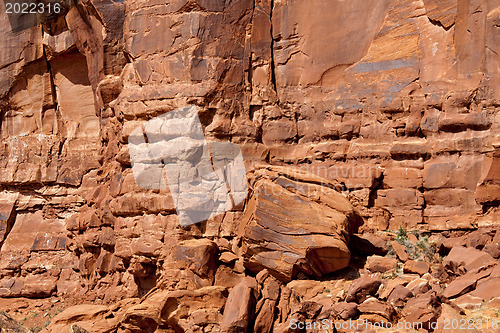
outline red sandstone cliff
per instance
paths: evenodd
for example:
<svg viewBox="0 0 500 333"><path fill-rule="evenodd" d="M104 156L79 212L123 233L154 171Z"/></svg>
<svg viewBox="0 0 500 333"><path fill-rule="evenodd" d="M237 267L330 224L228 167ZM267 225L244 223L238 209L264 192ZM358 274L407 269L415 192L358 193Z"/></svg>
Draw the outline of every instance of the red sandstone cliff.
<svg viewBox="0 0 500 333"><path fill-rule="evenodd" d="M326 298L300 304L316 296L311 290L335 290L334 301L346 301L347 285L337 285L338 276L324 281L313 280L346 266L353 251L350 234L362 218L361 232L411 230L435 237L441 256L460 244L471 251L481 249L488 257L473 252L454 255L475 258L482 266L453 260L448 265L415 269L401 251L388 260L376 257L360 268L382 273L406 266L402 283L416 300L405 313L406 289L393 296L396 313L376 302L386 301L395 287L370 302L352 295L357 312L391 320L408 317L422 304L435 304L425 320L460 316L460 310L444 301L468 294L464 304L493 301L480 292L498 286L499 228L500 177L497 171L500 141L500 0L310 0L220 0L130 1L80 0L59 18L16 32L1 3L0 78L0 295L0 305L18 298L70 300L74 303L118 304L113 308L103 304L66 313L48 328L55 332L75 323L93 332L176 332L243 331L247 329L262 332L286 330L291 318L324 318L353 309L350 304L331 312ZM128 134L142 122L186 105L196 105L208 140L227 141L240 145L253 186L246 206L186 228L180 227L169 190L145 190L135 184L127 144ZM385 242L395 237L387 232L384 237L354 236L356 247L369 246L364 255L387 253ZM468 273L467 281L484 279L488 284L480 288L478 283L442 296L447 282ZM309 191L332 191L318 199L289 190L281 181L307 184ZM259 189L280 187L278 198L259 196ZM417 250L412 258L438 264ZM258 216L258 212L273 212L270 222ZM264 164L291 167L280 169L253 166ZM441 231L456 242L443 242ZM477 231L468 241L463 231ZM295 220L292 232L284 221ZM321 187L313 180L322 176ZM299 196L305 205L294 203Z"/></svg>

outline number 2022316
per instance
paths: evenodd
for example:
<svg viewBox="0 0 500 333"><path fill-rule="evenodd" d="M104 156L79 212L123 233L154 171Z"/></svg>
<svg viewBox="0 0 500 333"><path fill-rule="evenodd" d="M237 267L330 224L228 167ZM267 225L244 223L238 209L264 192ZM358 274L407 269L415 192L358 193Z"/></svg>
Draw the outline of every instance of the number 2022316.
<svg viewBox="0 0 500 333"><path fill-rule="evenodd" d="M42 13L50 14L54 13L57 14L62 11L62 7L60 3L45 3L47 4L41 3L8 3L8 1L5 5L7 14L44 14Z"/></svg>
<svg viewBox="0 0 500 333"><path fill-rule="evenodd" d="M499 320L495 319L468 319L470 320L464 319L450 319L446 318L443 322L443 330L451 330L449 329L457 330L469 330L476 329L480 330L485 329L498 329L500 326Z"/></svg>

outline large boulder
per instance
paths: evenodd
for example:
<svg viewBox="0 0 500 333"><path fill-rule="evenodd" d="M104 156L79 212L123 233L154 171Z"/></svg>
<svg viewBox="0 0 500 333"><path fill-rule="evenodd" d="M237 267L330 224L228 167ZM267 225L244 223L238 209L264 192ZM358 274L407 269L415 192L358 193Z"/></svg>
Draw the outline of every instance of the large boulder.
<svg viewBox="0 0 500 333"><path fill-rule="evenodd" d="M225 307L221 324L221 332L228 333L232 333L247 332L254 313L257 297L257 288L258 290L257 282L252 277L246 277L230 291Z"/></svg>
<svg viewBox="0 0 500 333"><path fill-rule="evenodd" d="M454 246L448 255L443 262L444 265L448 267L464 268L466 272L467 271L471 271L482 267L487 265L487 264L495 262L495 260L492 256L485 252L469 247L458 246Z"/></svg>
<svg viewBox="0 0 500 333"><path fill-rule="evenodd" d="M108 332L118 327L119 321L116 317L116 314L108 306L91 304L80 304L78 305L69 307L52 319L50 325L45 328L41 333L51 333L55 332L64 333L71 333L75 331L73 326L78 326L79 328L90 332L101 333ZM137 302L130 300L121 303L114 308L118 308L121 306L130 306Z"/></svg>
<svg viewBox="0 0 500 333"><path fill-rule="evenodd" d="M158 285L162 288L172 290L182 290L186 289L191 290L202 288L213 284L217 267L217 256L218 250L217 246L214 242L207 239L190 239L181 241L170 249L168 256L166 256L162 269L162 275Z"/></svg>
<svg viewBox="0 0 500 333"><path fill-rule="evenodd" d="M368 275L365 275L358 279L353 282L349 287L346 297L346 302L352 302L361 303L366 300L370 296L375 295L379 288L382 283L382 280L380 274L372 274Z"/></svg>
<svg viewBox="0 0 500 333"><path fill-rule="evenodd" d="M222 320L222 311L228 295L225 287L217 286L209 286L194 290L179 290L173 291L157 290L142 299L140 303L126 309L120 318L122 318L120 324L124 332L143 333L161 332L160 327L167 331L182 332L203 332L220 331L219 324Z"/></svg>
<svg viewBox="0 0 500 333"><path fill-rule="evenodd" d="M85 304L69 307L52 319L50 324L40 333L70 333L81 332L102 333L115 332L150 333L163 331L188 332L188 331L203 332L220 331L219 327L222 320L222 312L228 296L227 288L219 286L209 286L194 290L180 290L172 291L155 289L141 299L135 298L124 299L110 306ZM1 327L1 311L0 314L0 329Z"/></svg>
<svg viewBox="0 0 500 333"><path fill-rule="evenodd" d="M349 235L360 225L361 221L349 201L335 189L335 183L303 171L286 167L270 166L258 166L248 174L251 190L239 230L239 236L242 240L242 250L246 268L254 272L267 268L274 276L283 281L288 281L295 277L298 272L317 277L345 268L350 261L350 252L348 248Z"/></svg>

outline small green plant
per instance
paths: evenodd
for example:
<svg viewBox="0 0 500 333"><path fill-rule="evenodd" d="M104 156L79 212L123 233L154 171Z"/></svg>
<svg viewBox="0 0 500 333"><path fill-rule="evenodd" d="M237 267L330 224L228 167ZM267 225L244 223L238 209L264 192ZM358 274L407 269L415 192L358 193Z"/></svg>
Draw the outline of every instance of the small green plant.
<svg viewBox="0 0 500 333"><path fill-rule="evenodd" d="M400 277L403 273L402 265L399 263L398 263L394 266L394 270L389 274L387 273L383 273L381 276L382 279L394 279Z"/></svg>
<svg viewBox="0 0 500 333"><path fill-rule="evenodd" d="M417 243L417 246L421 249L425 251L429 246L429 241L427 236L422 237Z"/></svg>
<svg viewBox="0 0 500 333"><path fill-rule="evenodd" d="M415 231L407 231L400 227L396 234L395 241L404 246L407 253L410 259L415 260L428 260L426 261L440 260L436 255L437 252L436 245L431 243L428 236L424 236L421 232ZM410 241L409 233L415 236L416 241Z"/></svg>
<svg viewBox="0 0 500 333"><path fill-rule="evenodd" d="M425 237L420 238L417 244L417 246L420 250L420 251L428 260L432 260L437 252L436 245L429 242L429 238L427 236L423 236Z"/></svg>
<svg viewBox="0 0 500 333"><path fill-rule="evenodd" d="M381 278L384 279L395 279L399 277L399 276L398 272L394 271L392 272L390 273L392 274L387 274L385 273L381 275Z"/></svg>
<svg viewBox="0 0 500 333"><path fill-rule="evenodd" d="M399 231L398 229L397 235L395 239L397 242L403 245L404 242L407 241L408 237L407 238L407 233L400 225Z"/></svg>
<svg viewBox="0 0 500 333"><path fill-rule="evenodd" d="M331 292L330 289L325 289L324 292L328 294Z"/></svg>

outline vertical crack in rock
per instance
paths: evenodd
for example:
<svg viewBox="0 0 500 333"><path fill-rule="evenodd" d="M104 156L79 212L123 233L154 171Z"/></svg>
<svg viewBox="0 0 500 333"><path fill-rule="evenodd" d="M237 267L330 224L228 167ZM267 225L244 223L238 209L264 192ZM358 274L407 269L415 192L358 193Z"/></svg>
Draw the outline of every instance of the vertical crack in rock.
<svg viewBox="0 0 500 333"><path fill-rule="evenodd" d="M375 201L377 197L377 192L383 188L383 183L384 175L382 172L379 177L374 179L372 187L369 190L369 194L368 203L367 207L370 208L375 207Z"/></svg>
<svg viewBox="0 0 500 333"><path fill-rule="evenodd" d="M274 47L274 43L273 22L274 0L271 0L270 11L270 17L269 15L270 23L271 45L270 44L271 50L271 57L270 61L271 73L271 80L273 88L275 92L278 97L278 101L280 100L279 99L276 80L275 67Z"/></svg>
<svg viewBox="0 0 500 333"><path fill-rule="evenodd" d="M249 50L247 59L248 61L248 69L247 78L249 93L249 100L250 102L252 95L253 97L253 63L252 59L254 53L251 46L252 42L251 43L253 26L255 23L255 16L256 0L253 0L252 5L250 22L251 24L247 29L250 36L247 41L249 45ZM253 119L252 112L252 108L253 107L249 106L250 112L250 119Z"/></svg>
<svg viewBox="0 0 500 333"><path fill-rule="evenodd" d="M47 56L46 46L44 44L43 49L43 56L46 63L47 69L47 71L49 75L50 84L52 99L52 104L55 109L59 108L58 107L57 95L54 77L50 62Z"/></svg>
<svg viewBox="0 0 500 333"><path fill-rule="evenodd" d="M43 45L43 58L46 64L47 70L48 75L49 73L49 79L51 92L52 100L50 104L53 108L56 114L57 128L58 126L57 133L60 138L59 146L58 148L57 155L59 156L62 154L64 145L67 139L64 134L66 132L61 130L63 127L62 115L61 115L58 103L57 93L54 75L47 53L46 47L47 46ZM43 117L43 113L47 110L42 110L42 119Z"/></svg>

